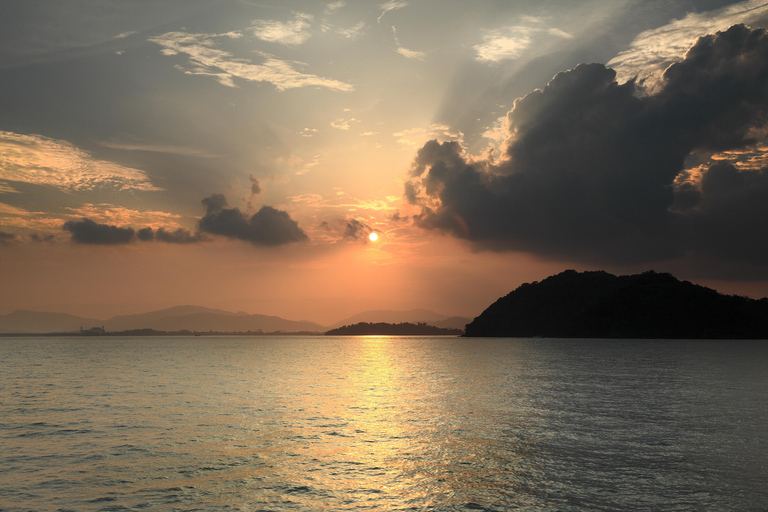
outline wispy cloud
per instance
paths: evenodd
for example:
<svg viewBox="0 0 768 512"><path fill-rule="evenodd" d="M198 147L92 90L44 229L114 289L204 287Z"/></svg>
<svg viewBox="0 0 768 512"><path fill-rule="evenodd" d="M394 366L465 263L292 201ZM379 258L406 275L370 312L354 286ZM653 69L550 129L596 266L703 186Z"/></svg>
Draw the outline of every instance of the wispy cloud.
<svg viewBox="0 0 768 512"><path fill-rule="evenodd" d="M256 37L265 41L291 46L297 46L302 44L308 40L312 35L310 31L311 23L314 19L312 15L300 12L295 14L295 20L284 22L273 20L255 20L251 26L251 29Z"/></svg>
<svg viewBox="0 0 768 512"><path fill-rule="evenodd" d="M482 61L495 62L518 58L522 52L530 46L531 40L526 30L522 30L516 27L510 28L492 30L486 33L483 37L483 43L473 47L477 54L477 59Z"/></svg>
<svg viewBox="0 0 768 512"><path fill-rule="evenodd" d="M623 82L635 76L642 78L658 76L672 63L680 60L701 35L725 30L734 24L743 23L750 24L751 21L768 15L768 4L763 0L748 0L717 10L700 13L692 13L679 20L675 20L666 25L640 33L627 49L606 64L617 71L619 83Z"/></svg>
<svg viewBox="0 0 768 512"><path fill-rule="evenodd" d="M354 26L348 29L341 29L337 28L333 30L338 34L348 39L355 39L360 36L363 32L365 27L365 23L361 21ZM327 28L330 30L330 27Z"/></svg>
<svg viewBox="0 0 768 512"><path fill-rule="evenodd" d="M0 182L0 194L9 193L19 193L19 191L10 186L8 183Z"/></svg>
<svg viewBox="0 0 768 512"><path fill-rule="evenodd" d="M330 123L332 127L337 129L346 131L350 129L350 123L358 123L361 121L353 117L349 119L340 118Z"/></svg>
<svg viewBox="0 0 768 512"><path fill-rule="evenodd" d="M59 230L63 220L57 217L49 215L43 212L35 212L9 205L4 203L0 203L0 225L28 231L31 230L47 232Z"/></svg>
<svg viewBox="0 0 768 512"><path fill-rule="evenodd" d="M95 158L89 153L65 141L48 138L40 135L25 135L0 131L0 166L5 180L52 186L66 191L89 190L100 188L108 188L124 190L156 191L161 189L153 185L147 174L143 171Z"/></svg>
<svg viewBox="0 0 768 512"><path fill-rule="evenodd" d="M231 87L235 87L234 79L237 78L248 81L272 83L278 90L312 86L347 92L354 90L352 85L339 81L299 72L290 63L269 55L263 54L264 61L260 64L255 64L248 60L234 57L231 53L219 48L217 40L221 35L195 34L183 32L169 32L148 40L163 47L162 53L169 56L183 54L189 57L191 68L181 68L186 74L195 75L212 76L222 84Z"/></svg>
<svg viewBox="0 0 768 512"><path fill-rule="evenodd" d="M396 52L408 58L412 59L423 60L425 56L424 52L412 50L402 47L399 40L396 27L392 26L393 35L394 39L397 46Z"/></svg>
<svg viewBox="0 0 768 512"><path fill-rule="evenodd" d="M76 208L66 208L70 213L67 215L71 218L88 218L101 223L118 225L138 225L150 227L154 229L162 228L169 229L176 229L181 227L178 221L181 219L181 215L160 211L140 211L108 203L101 203L97 204L89 203L85 203Z"/></svg>
<svg viewBox="0 0 768 512"><path fill-rule="evenodd" d="M380 22L383 16L388 12L401 9L406 7L409 5L408 2L399 0L389 0L379 6L381 10L381 13L378 18L378 22Z"/></svg>
<svg viewBox="0 0 768 512"><path fill-rule="evenodd" d="M129 31L118 34L113 38L117 39L123 39L135 34L137 34L137 32L135 31Z"/></svg>
<svg viewBox="0 0 768 512"><path fill-rule="evenodd" d="M333 2L326 4L325 13L328 14L332 14L334 13L346 5L346 2L343 0L338 0L340 1Z"/></svg>
<svg viewBox="0 0 768 512"><path fill-rule="evenodd" d="M565 39L573 39L574 37L573 35L560 29L556 28L549 28L547 31L548 34L556 36Z"/></svg>
<svg viewBox="0 0 768 512"><path fill-rule="evenodd" d="M544 26L544 19L533 17L524 17L519 24L511 26L494 29L485 30L482 36L483 43L474 46L477 60L494 63L506 60L518 59L524 51L531 47L535 37L539 37L543 34L562 39L572 39L574 35L557 28L548 28Z"/></svg>
<svg viewBox="0 0 768 512"><path fill-rule="evenodd" d="M435 139L441 141L463 141L463 133L446 125L440 124L433 124L426 128L413 128L394 133L393 135L398 143L408 148L416 148L420 147L429 140Z"/></svg>
<svg viewBox="0 0 768 512"><path fill-rule="evenodd" d="M402 47L396 48L396 52L402 55L407 58L419 60L423 60L426 54L423 52L411 50Z"/></svg>
<svg viewBox="0 0 768 512"><path fill-rule="evenodd" d="M199 149L191 147L157 144L149 142L139 141L118 141L112 140L110 141L101 141L100 145L109 148L130 151L139 151L172 154L189 157L209 158L213 158L221 156L216 154L209 153Z"/></svg>

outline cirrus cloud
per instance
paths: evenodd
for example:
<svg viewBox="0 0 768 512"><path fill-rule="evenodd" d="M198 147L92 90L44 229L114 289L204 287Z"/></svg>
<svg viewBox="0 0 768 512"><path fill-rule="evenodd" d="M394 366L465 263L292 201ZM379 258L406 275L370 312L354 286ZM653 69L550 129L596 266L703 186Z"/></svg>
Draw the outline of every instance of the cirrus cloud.
<svg viewBox="0 0 768 512"><path fill-rule="evenodd" d="M221 49L218 40L232 38L232 34L197 34L178 31L164 34L148 39L163 48L162 53L169 56L181 54L188 56L190 66L182 70L188 75L212 76L224 86L235 87L235 78L247 81L271 83L279 90L303 87L322 87L337 91L348 92L355 89L352 85L339 81L297 71L289 62L281 60L271 55L263 54L263 61L257 65L247 59L235 57L232 53Z"/></svg>

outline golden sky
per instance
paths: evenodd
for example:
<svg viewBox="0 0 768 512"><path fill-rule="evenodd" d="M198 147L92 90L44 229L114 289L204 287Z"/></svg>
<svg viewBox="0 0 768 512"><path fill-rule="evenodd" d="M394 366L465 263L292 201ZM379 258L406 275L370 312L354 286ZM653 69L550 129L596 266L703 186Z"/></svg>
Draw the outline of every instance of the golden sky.
<svg viewBox="0 0 768 512"><path fill-rule="evenodd" d="M188 304L330 324L363 310L428 308L446 315L474 316L517 286L570 268L625 273L655 269L727 292L759 297L768 296L768 177L765 140L768 105L768 8L757 1L637 1L533 2L433 0L337 1L159 0L148 4L106 0L49 1L1 3L0 9L0 314L22 309L63 312L99 318Z"/></svg>

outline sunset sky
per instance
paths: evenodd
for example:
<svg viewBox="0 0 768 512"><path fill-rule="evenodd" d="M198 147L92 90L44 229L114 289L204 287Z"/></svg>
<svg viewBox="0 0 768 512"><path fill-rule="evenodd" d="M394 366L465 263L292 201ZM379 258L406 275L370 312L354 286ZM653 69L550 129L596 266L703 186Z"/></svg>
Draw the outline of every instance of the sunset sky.
<svg viewBox="0 0 768 512"><path fill-rule="evenodd" d="M633 273L652 269L731 293L760 298L768 295L768 34L768 5L760 1L675 1L343 0L329 2L249 0L3 0L0 13L0 315L21 308L102 318L188 304L330 324L363 310L427 308L448 315L474 316L517 286L568 269Z"/></svg>

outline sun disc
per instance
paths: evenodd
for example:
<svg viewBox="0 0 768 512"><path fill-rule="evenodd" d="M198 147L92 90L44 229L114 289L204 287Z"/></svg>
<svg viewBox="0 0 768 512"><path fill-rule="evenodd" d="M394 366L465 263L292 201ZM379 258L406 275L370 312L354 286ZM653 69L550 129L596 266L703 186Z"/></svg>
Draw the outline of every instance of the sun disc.
<svg viewBox="0 0 768 512"><path fill-rule="evenodd" d="M377 233L373 232L369 234L369 240L373 242L375 242L378 238L378 237Z"/></svg>

